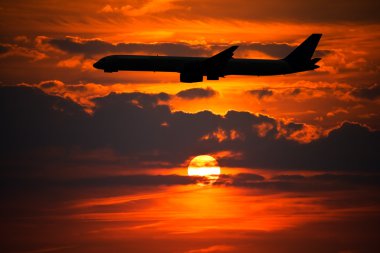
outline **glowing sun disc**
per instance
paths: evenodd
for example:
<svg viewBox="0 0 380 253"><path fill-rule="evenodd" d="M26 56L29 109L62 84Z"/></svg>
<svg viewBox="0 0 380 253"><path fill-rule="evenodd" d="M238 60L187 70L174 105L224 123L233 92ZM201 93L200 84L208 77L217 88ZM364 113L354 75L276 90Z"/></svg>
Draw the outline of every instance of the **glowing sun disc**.
<svg viewBox="0 0 380 253"><path fill-rule="evenodd" d="M216 159L211 156L207 155L201 155L194 157L191 161L188 167L188 175L191 176L200 176L207 177L210 179L216 180L219 176L221 171L216 160Z"/></svg>

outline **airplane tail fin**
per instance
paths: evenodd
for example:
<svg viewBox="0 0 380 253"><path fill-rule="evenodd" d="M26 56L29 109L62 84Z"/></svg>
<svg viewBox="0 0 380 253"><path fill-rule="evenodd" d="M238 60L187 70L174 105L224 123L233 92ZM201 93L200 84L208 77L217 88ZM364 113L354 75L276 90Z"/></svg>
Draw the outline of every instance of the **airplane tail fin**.
<svg viewBox="0 0 380 253"><path fill-rule="evenodd" d="M317 46L322 35L323 34L312 34L286 57L283 59L293 64L299 65L303 64L310 63L310 62L314 64L321 59L319 58L311 59Z"/></svg>

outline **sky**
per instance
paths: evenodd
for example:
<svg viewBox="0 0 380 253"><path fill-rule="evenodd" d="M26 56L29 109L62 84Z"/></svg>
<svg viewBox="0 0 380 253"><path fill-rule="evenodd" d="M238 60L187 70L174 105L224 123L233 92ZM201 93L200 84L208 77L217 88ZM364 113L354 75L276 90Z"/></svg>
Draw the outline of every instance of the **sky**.
<svg viewBox="0 0 380 253"><path fill-rule="evenodd" d="M380 29L379 2L370 0L316 1L181 0L121 1L4 0L0 2L0 146L1 216L0 241L4 252L36 253L43 252L160 252L186 253L231 252L321 252L350 253L379 251L380 226ZM288 75L262 77L252 76L228 76L217 81L205 81L201 83L179 83L179 73L129 72L104 73L91 65L101 58L111 54L197 56L209 57L233 45L239 45L234 58L282 59L313 32L323 34L315 55L322 58L317 70ZM191 160L198 155L214 156L222 173L214 183L203 177L187 175L187 170Z"/></svg>

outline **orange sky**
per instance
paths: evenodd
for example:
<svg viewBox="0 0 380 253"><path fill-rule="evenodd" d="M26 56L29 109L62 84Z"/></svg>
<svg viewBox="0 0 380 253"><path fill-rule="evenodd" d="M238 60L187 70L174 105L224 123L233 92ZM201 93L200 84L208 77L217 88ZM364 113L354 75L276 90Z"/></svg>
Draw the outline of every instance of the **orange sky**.
<svg viewBox="0 0 380 253"><path fill-rule="evenodd" d="M358 22L339 20L335 22L299 22L290 18L281 17L267 20L257 19L239 19L235 17L220 18L218 12L225 12L218 8L215 14L209 17L193 16L191 1L187 7L180 1L168 1L132 3L114 1L107 4L99 2L69 4L57 7L61 4L58 0L56 8L47 2L39 1L39 5L25 3L11 4L4 3L2 8L3 16L2 30L6 32L2 45L8 50L0 57L8 62L2 68L3 84L27 83L34 85L51 80L56 80L68 85L84 85L80 91L68 90L63 86L53 93L74 98L79 103L88 105L87 99L106 94L111 91L120 92L136 91L153 93L165 92L173 95L182 90L195 87L210 87L218 92L212 99L202 99L197 102L174 98L170 103L173 109L194 112L207 109L222 115L232 109L268 114L277 117L320 126L325 129L333 127L345 120L365 123L375 128L379 128L379 103L377 98L369 98L351 95L360 89L378 92L379 67L378 42L380 38L379 27L376 22ZM212 45L220 45L221 49L231 44L255 43L273 45L281 43L288 45L295 46L313 32L324 33L318 49L329 52L320 63L321 67L315 71L285 76L265 77L240 77L230 76L220 82L209 81L192 85L178 83L178 74L125 72L113 73L103 73L92 68L92 64L101 57L110 53L101 49L89 54L62 49L50 43L49 39L68 39L80 45L96 40L108 43L141 43L151 45L157 43L180 43L193 48L195 53L205 56L217 53L218 50L212 50ZM236 57L276 58L262 51L257 51L242 47L236 51ZM164 54L187 55L180 51L160 51L144 51L143 45L140 50L128 52L134 54ZM273 95L260 98L250 95L246 91L262 89L271 90ZM81 5L89 11L79 16L75 13L81 10ZM283 50L277 57L284 57L289 51ZM90 44L85 44L82 49L90 48ZM292 96L292 92L297 89L298 93ZM244 10L244 4L237 9ZM17 69L24 69L21 75ZM206 7L212 9L213 4Z"/></svg>
<svg viewBox="0 0 380 253"><path fill-rule="evenodd" d="M379 201L378 146L380 123L380 34L379 3L371 0L335 2L325 0L289 1L140 0L126 1L119 0L69 1L26 0L22 1L1 1L0 6L0 94L1 98L0 113L5 122L0 130L2 142L0 157L4 187L4 206L0 209L2 233L0 240L8 252L180 252L187 253L220 252L376 252L379 248ZM180 83L178 73L118 72L105 74L91 65L106 54L125 54L210 56L232 45L239 45L234 58L282 58L312 33L323 33L316 55L322 56L318 70L290 75L265 77L247 76L228 76L219 80L192 84ZM202 179L187 176L186 170L191 158L202 153L217 158L223 174L214 185L201 185ZM181 95L192 89L207 95L188 97Z"/></svg>

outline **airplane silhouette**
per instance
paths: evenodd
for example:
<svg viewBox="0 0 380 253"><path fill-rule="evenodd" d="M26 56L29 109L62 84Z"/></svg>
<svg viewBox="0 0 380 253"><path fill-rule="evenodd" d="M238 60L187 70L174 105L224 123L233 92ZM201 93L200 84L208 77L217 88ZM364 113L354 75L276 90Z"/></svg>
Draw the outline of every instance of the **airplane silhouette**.
<svg viewBox="0 0 380 253"><path fill-rule="evenodd" d="M180 73L180 81L185 83L202 82L205 75L208 80L219 80L220 77L224 77L228 75L253 75L257 76L280 75L313 70L320 67L316 63L322 58L312 58L312 57L322 35L323 34L312 34L286 57L282 59L273 60L271 59L233 59L233 53L239 46L232 46L225 50L209 58L203 57L187 57L165 56L118 55L112 55L102 58L94 64L94 68L101 69L105 72L132 71L140 71L175 72Z"/></svg>

